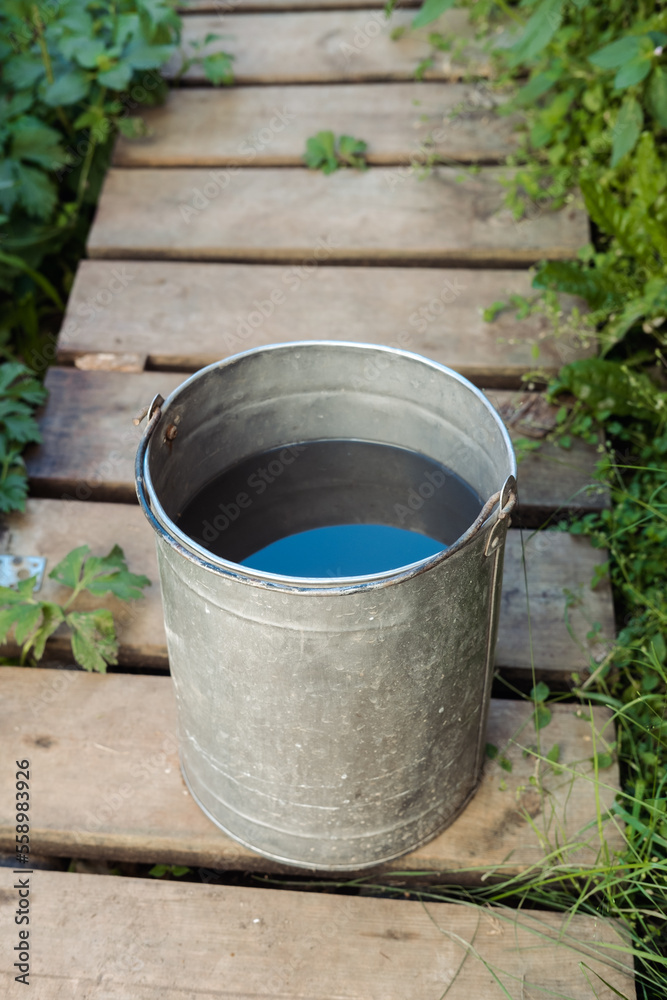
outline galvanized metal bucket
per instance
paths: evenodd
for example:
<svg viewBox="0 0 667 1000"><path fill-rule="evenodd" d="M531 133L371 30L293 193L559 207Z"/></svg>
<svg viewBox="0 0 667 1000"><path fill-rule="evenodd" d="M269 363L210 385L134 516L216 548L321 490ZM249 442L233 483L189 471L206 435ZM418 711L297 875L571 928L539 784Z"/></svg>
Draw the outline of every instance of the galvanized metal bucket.
<svg viewBox="0 0 667 1000"><path fill-rule="evenodd" d="M339 342L303 342L255 349L214 364L191 376L165 400L157 396L137 455L136 482L139 500L156 533L170 665L178 704L182 771L192 795L209 817L237 841L277 861L318 870L356 870L396 858L430 839L454 820L474 793L480 777L496 635L505 536L516 497L515 458L504 424L480 391L455 372L419 356L395 349ZM413 564L370 577L298 579L251 570L211 554L182 532L174 522L189 499L217 474L268 448L322 438L367 440L399 446L427 455L461 475L487 502L473 525L447 550Z"/></svg>

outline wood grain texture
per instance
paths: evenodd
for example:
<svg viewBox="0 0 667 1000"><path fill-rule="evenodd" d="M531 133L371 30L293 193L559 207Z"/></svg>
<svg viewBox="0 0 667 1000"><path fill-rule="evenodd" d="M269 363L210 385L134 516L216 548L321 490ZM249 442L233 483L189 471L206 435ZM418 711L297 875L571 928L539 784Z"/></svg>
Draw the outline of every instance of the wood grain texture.
<svg viewBox="0 0 667 1000"><path fill-rule="evenodd" d="M94 500L136 503L134 484L134 459L141 432L132 424L133 416L159 392L165 397L183 381L183 375L170 372L143 372L139 374L91 371L54 367L49 370L45 382L50 396L39 421L43 439L42 445L30 447L25 456L33 494L60 499ZM567 452L546 443L539 452L527 455L520 465L521 523L538 526L553 511L600 509L608 504L608 496L592 478L596 453L595 449L578 442ZM509 414L520 413L526 394L495 390L489 395L496 406L505 405ZM521 420L510 417L508 427L513 437L524 437L527 431ZM549 412L555 412L556 407L547 407Z"/></svg>
<svg viewBox="0 0 667 1000"><path fill-rule="evenodd" d="M524 545L530 597L530 620L536 677L566 684L574 670L582 674L603 655L614 635L613 603L607 581L600 583L593 592L588 587L595 565L606 557L604 552L592 548L587 540L551 530L522 537L518 530L511 529L507 541L496 663L505 675L526 681L532 678L532 669L522 554ZM168 662L153 531L139 508L116 504L84 504L76 502L30 499L24 514L11 514L0 539L0 550L15 555L35 555L47 558L47 573L75 546L88 544L96 555L105 555L115 543L122 546L131 571L146 574L153 583L142 600L124 604L110 595L103 599L115 617L120 644L119 662L129 666L168 671ZM67 662L72 661L68 636L60 630L47 645L47 657ZM69 593L47 577L39 594L42 598L61 602ZM578 595L579 603L569 611L574 638L568 631L565 621L565 586ZM76 610L86 610L100 604L83 595L77 601ZM600 632L595 641L585 638L594 621L600 623ZM0 652L12 656L18 649L9 643Z"/></svg>
<svg viewBox="0 0 667 1000"><path fill-rule="evenodd" d="M31 848L39 854L187 864L206 868L278 871L281 866L233 842L206 817L188 793L179 769L175 698L170 677L89 674L85 672L1 667L0 740L5 759L31 759ZM448 873L452 881L474 882L491 867L505 874L518 873L539 862L559 844L566 864L593 865L601 850L593 785L591 720L576 715L574 705L554 705L552 722L536 735L530 702L492 701L486 737L512 762L511 774L489 759L478 792L458 819L437 838L408 855L384 865L381 870ZM13 848L15 817L11 811L13 771L5 767L0 775L0 848ZM600 809L610 808L619 785L616 764L599 773ZM615 739L613 723L607 709L594 709L597 747L605 747ZM542 756L556 743L560 749L560 775L525 749L541 747ZM603 826L610 849L622 845L622 833L611 820Z"/></svg>
<svg viewBox="0 0 667 1000"><path fill-rule="evenodd" d="M182 0L178 8L181 15L210 13L215 14L257 12L312 10L365 9L384 8L387 0ZM406 8L419 7L422 0L399 0L395 8Z"/></svg>
<svg viewBox="0 0 667 1000"><path fill-rule="evenodd" d="M136 261L82 261L79 266L58 341L58 361L84 367L86 355L99 356L99 366L112 370L131 356L145 357L151 368L193 371L242 350L271 344L314 339L345 340L401 346L450 366L482 387L519 387L522 375L535 367L534 345L539 345L539 365L554 374L564 363L591 355L592 345L582 346L572 337L555 338L546 317L535 315L519 322L513 309L504 310L492 324L484 321L481 309L512 294L531 295L531 274L521 271L414 268L320 267L299 279L290 266ZM562 302L567 310L573 299Z"/></svg>
<svg viewBox="0 0 667 1000"><path fill-rule="evenodd" d="M438 167L423 181L401 175L400 168L377 167L366 171L342 170L329 176L299 168L225 168L213 169L111 169L107 174L87 245L90 257L246 261L314 266L318 263L447 264L501 267L529 265L542 258L569 259L589 238L587 217L573 203L557 212L547 212L516 222L503 204L505 190L499 181L508 172L498 168L483 168L478 175L463 175L456 168Z"/></svg>
<svg viewBox="0 0 667 1000"><path fill-rule="evenodd" d="M184 57L193 54L192 42L202 42L210 32L222 37L197 51L205 55L223 51L234 56L233 71L236 84L254 84L398 81L412 81L417 65L431 57L434 63L425 72L425 79L455 81L470 76L490 76L490 61L482 46L474 41L474 32L465 10L451 10L426 28L406 32L396 40L391 37L397 28L408 28L415 15L412 10L398 10L387 20L382 9L330 10L269 13L193 14L183 20L182 47L162 71L168 78L178 76ZM429 33L439 32L464 40L448 52L436 51L429 41ZM201 64L195 64L181 78L193 83L207 83Z"/></svg>
<svg viewBox="0 0 667 1000"><path fill-rule="evenodd" d="M616 950L627 946L617 924L593 917L457 905L283 891L53 872L41 872L33 876L34 901L42 918L42 933L36 924L33 934L40 947L32 968L30 997L36 1000L173 1000L228 998L243 1000L274 997L306 1000L438 1000L446 989L448 1000L498 1000L515 995L519 983L525 998L550 994L577 1000L614 1000L615 996L635 997L631 962ZM11 935L4 935L1 979L6 997L16 992L11 971ZM16 893L4 888L1 899L2 915L9 926ZM581 966L582 962L594 971L595 994Z"/></svg>
<svg viewBox="0 0 667 1000"><path fill-rule="evenodd" d="M423 161L429 153L460 162L500 162L515 149L516 117L500 116L495 111L501 101L486 82L471 84L414 83L317 86L270 86L217 89L190 88L171 90L164 106L141 110L151 135L133 140L118 138L112 160L118 167L215 166L234 164L242 166L302 166L307 139L324 129L361 138L367 143L367 162L376 165L405 165L406 171L413 161Z"/></svg>

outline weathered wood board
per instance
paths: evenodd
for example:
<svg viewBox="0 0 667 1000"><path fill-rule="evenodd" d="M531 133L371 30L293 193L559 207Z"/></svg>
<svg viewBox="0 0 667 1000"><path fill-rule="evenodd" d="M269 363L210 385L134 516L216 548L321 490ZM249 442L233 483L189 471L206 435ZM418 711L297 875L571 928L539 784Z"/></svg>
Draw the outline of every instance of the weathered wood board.
<svg viewBox="0 0 667 1000"><path fill-rule="evenodd" d="M600 583L593 592L588 588L594 566L607 556L603 551L592 549L587 540L551 530L533 534L512 529L508 534L496 664L506 676L531 681L533 667L538 678L567 684L573 671L585 675L589 665L602 657L614 635L613 605L607 581ZM139 508L116 504L84 504L77 502L30 499L25 514L12 514L0 539L0 550L15 555L35 555L47 558L47 574L75 546L88 544L95 554L104 555L116 544L121 544L131 571L147 575L153 582L144 599L126 605L108 594L101 602L113 612L120 641L120 662L129 666L167 671L168 662L153 531ZM47 656L68 662L72 661L68 636L57 633L47 646ZM47 577L39 594L45 599L62 601L69 593ZM578 595L580 603L569 609L571 636L565 623L565 586ZM530 621L534 659L531 655L522 553L524 546L530 598ZM76 610L86 610L100 604L83 595L77 600ZM595 621L601 625L595 641L585 638ZM4 654L17 651L10 644L0 651Z"/></svg>
<svg viewBox="0 0 667 1000"><path fill-rule="evenodd" d="M308 10L316 10L356 8L367 9L379 8L384 9L387 0L182 0L178 8L182 15L201 13L227 14L232 13ZM399 0L395 8L410 8L420 6L423 0Z"/></svg>
<svg viewBox="0 0 667 1000"><path fill-rule="evenodd" d="M106 258L180 259L287 263L303 266L342 263L457 265L496 267L529 265L542 258L570 259L589 238L588 218L573 202L557 212L542 212L517 222L503 205L505 190L499 181L508 172L500 168L482 168L479 174L462 174L458 168L436 167L424 181L402 175L399 168L376 167L366 171L342 170L328 176L301 168L222 168L216 170L175 168L169 170L112 168L107 174L88 242L89 257Z"/></svg>
<svg viewBox="0 0 667 1000"><path fill-rule="evenodd" d="M446 989L448 1000L501 1000L509 996L531 997L546 994L578 1000L613 1000L616 996L635 997L631 960L618 950L627 947L617 924L593 917L436 903L171 882L40 871L30 876L34 903L38 915L30 939L38 948L31 962L30 995L35 1000L179 1000L186 998L252 1000L279 996L283 1000L381 1000L438 1000ZM5 997L17 993L10 957L17 935L4 934L1 980ZM2 916L9 927L16 904L16 890L2 889Z"/></svg>
<svg viewBox="0 0 667 1000"><path fill-rule="evenodd" d="M487 82L472 84L403 83L389 84L298 86L266 86L217 89L189 88L171 90L164 106L142 109L141 115L152 133L140 139L118 138L112 160L117 167L250 166L301 166L307 139L324 129L361 138L367 143L366 161L375 165L405 165L406 172L412 164L434 154L446 159L464 162L500 162L515 149L516 116L499 116L495 110L501 102Z"/></svg>
<svg viewBox="0 0 667 1000"><path fill-rule="evenodd" d="M33 494L54 498L135 503L134 458L141 433L132 423L133 417L159 393L165 397L183 381L184 375L171 372L144 372L137 374L90 371L54 367L49 370L45 382L50 396L39 422L43 438L42 445L31 447L25 455ZM521 523L537 526L554 510L600 509L608 503L607 495L592 478L595 450L579 442L567 452L546 443L537 453L528 454L520 465ZM502 408L511 435L517 438L541 434L540 426L531 424L520 414L535 394L495 390L489 394L494 405ZM555 412L555 407L546 407L547 412Z"/></svg>
<svg viewBox="0 0 667 1000"><path fill-rule="evenodd" d="M201 811L187 791L179 769L175 703L171 678L1 667L0 731L5 758L31 760L31 846L38 854L186 864L221 869L276 871L281 866L233 842ZM616 738L608 710L594 708L594 732L590 718L576 716L576 705L554 705L551 723L537 734L532 723L532 702L492 700L486 739L512 762L511 774L489 759L478 792L458 819L437 838L408 855L384 865L382 870L446 873L451 881L474 882L489 868L504 874L517 873L540 862L558 843L565 864L593 865L601 850L593 789L592 747L605 748ZM7 768L0 774L0 849L13 848L15 817L11 811L13 771ZM600 810L609 809L619 788L616 764L599 773ZM523 750L533 747L544 757L555 743L559 745L561 774ZM603 825L609 848L622 845L622 832L610 821Z"/></svg>
<svg viewBox="0 0 667 1000"><path fill-rule="evenodd" d="M292 267L160 261L85 261L80 262L58 342L58 361L89 367L95 355L99 366L114 367L133 354L140 369L146 361L151 368L193 371L239 351L270 344L312 339L343 340L399 346L446 364L483 387L519 387L522 375L538 365L554 374L562 364L590 355L593 346L579 344L574 337L555 338L546 317L535 315L519 321L511 308L500 313L492 324L483 320L482 309L513 294L531 295L531 274L523 271L410 268L321 267L296 275ZM537 361L532 350L536 344L540 351Z"/></svg>
<svg viewBox="0 0 667 1000"><path fill-rule="evenodd" d="M330 10L271 13L220 13L216 15L194 14L184 18L181 49L162 71L169 79L180 75L184 58L194 54L192 42L203 42L208 34L218 34L218 39L196 51L199 56L222 51L232 55L234 79L237 84L263 84L392 81L412 80L419 63L432 58L432 64L425 72L425 79L457 80L471 76L490 76L490 60L483 45L474 41L475 32L465 10L451 10L427 27L396 35L397 29L409 27L414 17L412 10L396 10L388 20L382 9L361 10ZM457 42L448 53L435 49L428 38L434 31L456 37ZM203 83L207 80L199 62L190 67L181 78L187 82Z"/></svg>

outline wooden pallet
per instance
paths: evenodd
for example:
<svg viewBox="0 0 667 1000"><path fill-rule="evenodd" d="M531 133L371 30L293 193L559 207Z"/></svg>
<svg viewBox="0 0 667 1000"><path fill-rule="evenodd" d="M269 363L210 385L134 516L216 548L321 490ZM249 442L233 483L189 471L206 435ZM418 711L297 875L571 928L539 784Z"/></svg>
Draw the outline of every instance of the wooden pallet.
<svg viewBox="0 0 667 1000"><path fill-rule="evenodd" d="M5 553L46 556L48 571L74 545L89 543L97 554L120 542L132 569L153 579L145 599L125 608L109 600L118 622L122 672L101 676L70 669L1 668L0 744L8 758L32 761L32 849L46 855L194 866L201 881L218 880L218 869L280 873L280 867L229 840L192 802L178 768L175 706L168 666L151 528L134 502L133 459L139 435L130 418L159 391L165 396L197 367L250 347L296 339L359 340L405 347L453 366L486 390L515 438L541 439L553 428L555 409L521 383L536 361L549 372L591 351L573 339L554 341L539 316L524 324L506 311L490 327L479 319L482 307L531 289L527 265L545 256L567 260L588 237L588 223L576 201L551 216L537 207L518 225L503 208L500 163L513 145L512 120L495 114L487 58L458 10L422 33L389 40L391 28L409 23L415 12L402 9L387 26L375 0L358 10L359 0L243 0L223 6L196 0L184 28L185 48L211 30L226 36L209 47L233 52L239 89L213 91L195 66L164 108L146 113L154 134L138 143L118 142L89 242L90 259L80 266L58 345L58 363L47 375L50 397L41 419L44 441L27 456L33 496L24 515L12 516L0 542ZM41 927L59 927L60 935L41 933L32 993L41 1000L108 1000L232 996L431 998L559 995L574 1000L635 994L617 925L595 919L378 899L39 872L32 876ZM435 840L371 876L392 883L422 880L466 884L564 863L588 866L623 844L623 830L607 815L620 785L616 763L594 778L592 757L614 740L608 712L555 705L551 724L536 733L529 700L493 700L487 737L511 762L510 773L488 759L479 793L455 823ZM606 557L581 537L511 529L508 539L497 660L500 677L525 689L541 679L561 688L597 666L613 638L613 610L608 583L589 590L594 566ZM521 523L537 526L556 515L604 509L610 498L594 483L595 448L546 445L520 463ZM299 166L306 138L326 127L368 140L370 170L323 177ZM428 83L408 85L418 61L431 55L429 30L465 32L466 51L436 54ZM12 849L15 820L7 808L12 772L0 772L0 848ZM423 143L438 128L433 149L447 160L420 183L408 164L428 155ZM67 639L56 633L47 648L52 661L69 661ZM541 759L555 745L560 751L557 769ZM58 600L59 588L47 577L41 593ZM484 163L476 175L453 163ZM320 237L330 244L315 257ZM0 902L15 907L11 891Z"/></svg>
<svg viewBox="0 0 667 1000"><path fill-rule="evenodd" d="M33 963L45 971L30 983L34 1000L169 1000L229 998L252 1000L262 997L363 1000L435 1000L446 992L449 1000L468 1000L469 996L500 1000L507 995L526 998L550 994L577 1000L612 1000L616 996L635 997L631 969L621 951L625 943L614 923L577 916L566 919L556 914L377 899L174 883L148 883L144 880L46 872L31 875L42 931L38 956ZM12 926L15 893L7 889L0 903L7 927ZM5 966L0 976L4 996L15 995L19 988ZM46 928L57 928L59 933L46 937Z"/></svg>

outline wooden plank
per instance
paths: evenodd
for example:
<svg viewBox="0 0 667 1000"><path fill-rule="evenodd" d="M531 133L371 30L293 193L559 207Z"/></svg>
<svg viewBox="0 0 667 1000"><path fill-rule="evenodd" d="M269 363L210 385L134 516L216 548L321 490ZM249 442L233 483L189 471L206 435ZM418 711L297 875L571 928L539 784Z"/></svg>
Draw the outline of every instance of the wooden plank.
<svg viewBox="0 0 667 1000"><path fill-rule="evenodd" d="M53 367L47 374L45 383L49 391L49 398L40 419L43 442L38 446L31 446L25 456L33 494L53 498L109 501L135 503L134 476L134 458L141 431L132 425L133 416L159 392L165 397L183 381L183 375L170 372L144 372L137 374L91 371ZM528 454L520 466L521 518L523 524L540 525L549 512L598 509L608 504L607 496L592 478L596 450L578 441L568 452L546 444L540 452ZM494 405L507 407L510 434L516 438L535 433L534 427L513 417L521 413L527 394L494 390L491 397ZM544 407L547 414L556 413L556 407Z"/></svg>
<svg viewBox="0 0 667 1000"><path fill-rule="evenodd" d="M595 565L607 557L604 551L594 550L586 539L551 530L531 535L512 529L508 535L496 662L504 675L525 682L531 681L533 667L538 678L559 684L568 683L573 672L583 674L604 655L614 635L613 605L608 582L601 582L593 592L588 587ZM134 667L169 670L153 533L140 508L116 504L84 504L75 502L30 499L25 513L10 516L0 540L0 550L15 555L35 555L47 558L47 573L75 546L89 544L95 554L105 555L115 543L122 546L131 570L148 576L153 582L144 599L127 605L108 595L103 602L114 614L120 642L120 663ZM47 656L66 662L72 661L68 637L58 632L47 646ZM62 603L68 592L46 577L39 596ZM578 596L579 603L569 609L571 635L565 623L565 587ZM530 597L530 630L529 634L522 551L524 547ZM81 595L75 609L86 610L99 604ZM586 637L595 621L601 626L595 641ZM16 655L16 646L8 645L0 649L2 655ZM530 634L535 654L531 660Z"/></svg>
<svg viewBox="0 0 667 1000"><path fill-rule="evenodd" d="M387 0L182 0L178 7L181 15L209 13L224 14L236 13L307 10L363 9L385 8ZM399 0L396 8L409 8L421 6L422 0Z"/></svg>
<svg viewBox="0 0 667 1000"><path fill-rule="evenodd" d="M520 982L523 998L546 994L577 1000L613 1000L617 996L635 997L631 958L625 954L628 944L616 923L595 917L438 903L248 888L41 871L30 878L38 917L30 937L40 944L31 966L30 995L35 1000L178 1000L185 998L255 1000L261 997L362 1000L436 1000L446 989L448 1000L496 1000L515 995ZM11 946L20 939L6 933L6 962L0 977L5 996L16 994ZM9 927L16 907L16 891L4 889L1 912Z"/></svg>
<svg viewBox="0 0 667 1000"><path fill-rule="evenodd" d="M397 81L412 80L418 65L427 58L433 58L432 66L425 72L425 79L450 80L490 75L490 60L482 44L475 41L475 33L465 10L451 10L427 27L396 36L397 29L408 28L415 15L412 10L398 10L387 20L383 10L371 9L204 15L192 14L183 20L182 46L162 71L171 79L180 73L184 56L194 55L193 42L201 43L208 34L217 34L218 39L196 51L199 56L223 51L234 56L233 71L236 84L255 84ZM450 52L435 50L428 38L435 31L457 39ZM181 77L188 82L207 83L202 67L198 62Z"/></svg>
<svg viewBox="0 0 667 1000"><path fill-rule="evenodd" d="M112 163L119 167L248 166L301 166L307 139L324 129L361 138L368 144L367 161L375 165L411 164L432 154L460 162L500 162L515 149L516 117L500 116L494 112L502 101L484 81L476 84L444 84L414 83L317 86L273 86L214 89L192 88L171 90L165 105L140 112L152 134L135 140L117 139Z"/></svg>
<svg viewBox="0 0 667 1000"><path fill-rule="evenodd" d="M515 309L502 312L492 324L484 322L481 309L512 294L531 295L531 274L521 271L416 268L376 270L350 267L318 268L298 281L291 267L177 262L83 260L79 266L58 341L58 362L91 367L85 356L98 357L98 367L111 370L132 359L145 357L151 368L193 371L236 352L263 345L313 339L344 340L400 346L448 365L481 386L519 387L522 375L537 365L554 374L563 363L591 355L592 346L581 347L573 337L554 338L547 317L535 315L518 322ZM532 348L537 344L541 350L537 363Z"/></svg>
<svg viewBox="0 0 667 1000"><path fill-rule="evenodd" d="M186 864L205 867L263 871L290 870L235 843L207 818L187 792L179 767L175 698L171 678L1 667L0 742L6 758L31 760L31 847L38 854ZM532 724L532 702L492 700L486 738L512 762L511 773L488 759L478 792L459 818L437 838L408 855L384 865L381 870L447 873L450 881L475 882L488 870L514 875L538 863L558 844L565 864L593 865L601 852L593 788L592 746L605 747L615 739L613 723L607 709L594 708L593 719L576 716L576 705L554 705L551 723L537 734ZM14 847L15 815L11 810L13 771L6 767L0 774L0 849ZM617 764L599 773L600 810L609 809L619 788ZM540 747L544 756L555 743L560 747L560 774L525 749ZM622 846L622 831L611 822L603 822L609 850Z"/></svg>
<svg viewBox="0 0 667 1000"><path fill-rule="evenodd" d="M112 168L107 174L87 244L90 257L245 261L313 266L320 263L426 264L430 265L525 266L543 258L568 259L588 240L588 218L573 204L553 213L544 213L517 223L503 203L506 192L499 181L507 172L498 168L483 168L478 175L464 175L454 168L438 167L423 181L401 176L400 169L377 167L364 172L343 169L327 177L318 171L294 168L224 168L213 170L176 168L135 170Z"/></svg>

